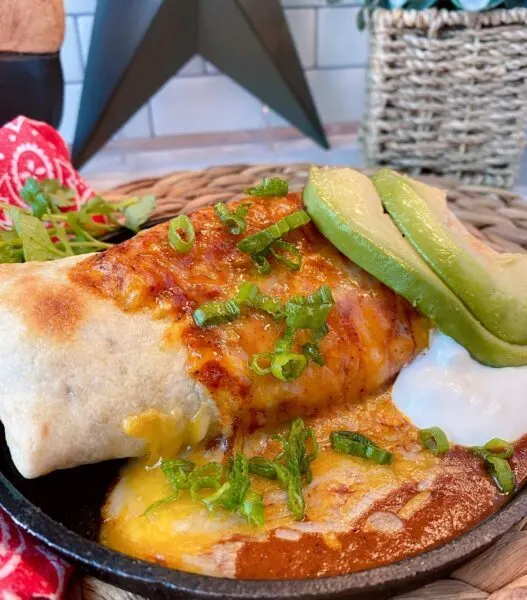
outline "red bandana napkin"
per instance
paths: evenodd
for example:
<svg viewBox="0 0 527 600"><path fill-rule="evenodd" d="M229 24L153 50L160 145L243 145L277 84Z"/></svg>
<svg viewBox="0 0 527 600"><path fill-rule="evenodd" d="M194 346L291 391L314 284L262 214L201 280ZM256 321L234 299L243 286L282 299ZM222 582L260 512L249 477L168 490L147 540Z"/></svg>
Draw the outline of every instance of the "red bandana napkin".
<svg viewBox="0 0 527 600"><path fill-rule="evenodd" d="M77 192L77 207L95 194L86 184L72 165L69 150L64 140L54 128L44 123L31 120L20 115L0 129L0 203L6 203L22 207L26 207L19 193L27 178L32 177L39 180L50 179L57 179L65 186ZM9 221L0 210L0 228L4 228L9 225Z"/></svg>
<svg viewBox="0 0 527 600"><path fill-rule="evenodd" d="M19 192L29 176L39 180L56 179L77 193L77 207L95 194L86 184L71 164L70 154L67 145L58 132L49 125L20 116L0 129L0 203L25 207ZM0 600L60 600L64 598L66 583L71 570L69 565L27 534L18 529L7 515L0 509ZM9 226L9 221L0 209L0 228Z"/></svg>
<svg viewBox="0 0 527 600"><path fill-rule="evenodd" d="M67 580L72 569L69 565L27 534L21 531L5 513L0 510L0 600L59 600L64 598Z"/></svg>

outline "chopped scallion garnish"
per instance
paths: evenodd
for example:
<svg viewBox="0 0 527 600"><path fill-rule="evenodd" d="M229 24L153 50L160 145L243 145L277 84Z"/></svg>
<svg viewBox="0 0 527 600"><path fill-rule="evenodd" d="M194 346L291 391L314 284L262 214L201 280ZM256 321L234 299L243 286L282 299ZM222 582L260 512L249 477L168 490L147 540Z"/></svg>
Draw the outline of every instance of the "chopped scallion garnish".
<svg viewBox="0 0 527 600"><path fill-rule="evenodd" d="M325 366L325 361L323 357L320 352L318 345L313 343L307 343L303 345L303 351L306 358L311 359L316 364L320 366Z"/></svg>
<svg viewBox="0 0 527 600"><path fill-rule="evenodd" d="M195 239L195 231L191 220L187 215L181 214L170 221L169 228L169 243L176 252L181 253L187 253L192 249Z"/></svg>
<svg viewBox="0 0 527 600"><path fill-rule="evenodd" d="M287 301L285 308L286 318L287 325L295 329L310 329L317 330L323 327L330 312L334 305L334 301L330 289L327 285L323 285L314 293L306 297L300 296L294 297Z"/></svg>
<svg viewBox="0 0 527 600"><path fill-rule="evenodd" d="M266 274L270 269L269 263L267 257L269 252L276 256L280 256L280 259L283 264L291 263L292 267L288 265L293 270L298 270L302 262L298 260L299 252L296 261L292 261L278 252L278 250L287 248L290 255L295 254L291 249L292 245L284 246L277 243L283 235L290 231L306 224L311 220L308 214L304 210L300 210L281 219L277 222L263 230L246 237L237 244L238 249L251 255L260 273Z"/></svg>
<svg viewBox="0 0 527 600"><path fill-rule="evenodd" d="M249 472L256 475L272 480L277 480L288 493L288 506L290 511L297 520L303 520L305 513L305 502L302 489L303 485L303 478L308 485L312 480L310 464L318 455L319 447L313 429L305 426L304 422L300 417L293 421L288 436L276 436L283 446L283 451L273 460L268 460L261 457L254 457L249 460ZM307 448L310 441L311 451Z"/></svg>
<svg viewBox="0 0 527 600"><path fill-rule="evenodd" d="M515 489L515 481L514 474L507 460L499 456L489 454L485 458L485 465L487 470L492 477L500 491L505 494L512 493Z"/></svg>
<svg viewBox="0 0 527 600"><path fill-rule="evenodd" d="M271 361L271 372L276 378L286 382L290 382L298 378L302 374L306 367L307 363L307 359L304 354L292 353L275 353Z"/></svg>
<svg viewBox="0 0 527 600"><path fill-rule="evenodd" d="M432 428L422 429L419 432L420 439L424 446L434 454L443 454L449 451L449 442L445 433L438 427L430 427Z"/></svg>
<svg viewBox="0 0 527 600"><path fill-rule="evenodd" d="M271 271L271 266L267 257L265 253L255 254L251 255L251 257L258 273L262 275L268 275Z"/></svg>
<svg viewBox="0 0 527 600"><path fill-rule="evenodd" d="M514 474L507 460L513 456L513 446L508 442L499 438L494 438L481 447L473 447L469 449L484 460L485 467L495 482L498 488L502 493L509 494L515 490L515 479Z"/></svg>
<svg viewBox="0 0 527 600"><path fill-rule="evenodd" d="M253 196L264 197L282 197L287 195L288 191L288 183L286 180L276 177L264 178L262 182L256 186L246 189L245 193Z"/></svg>
<svg viewBox="0 0 527 600"><path fill-rule="evenodd" d="M253 355L249 363L250 368L258 375L262 376L271 373L271 362L273 357L273 353L259 353Z"/></svg>
<svg viewBox="0 0 527 600"><path fill-rule="evenodd" d="M221 222L225 224L233 235L240 235L246 228L245 216L246 216L248 209L246 205L239 205L232 213L224 202L219 202L214 205L214 210Z"/></svg>
<svg viewBox="0 0 527 600"><path fill-rule="evenodd" d="M251 525L262 526L264 521L263 502L262 497L251 489L248 460L242 453L237 453L234 458L229 460L225 469L218 462L212 462L198 467L193 463L184 459L168 460L162 460L161 469L173 491L173 493L149 506L144 514L147 514L158 507L175 499L181 490L189 490L192 499L203 504L211 511L221 508L242 515ZM213 492L204 493L207 489Z"/></svg>
<svg viewBox="0 0 527 600"><path fill-rule="evenodd" d="M291 270L296 271L300 270L302 263L302 257L300 252L297 247L290 243L282 240L276 240L270 247L270 251L277 261L283 264Z"/></svg>
<svg viewBox="0 0 527 600"><path fill-rule="evenodd" d="M484 445L482 449L484 452L488 452L495 456L506 459L512 458L513 454L513 448L512 444L506 441L499 438L494 438L488 442Z"/></svg>
<svg viewBox="0 0 527 600"><path fill-rule="evenodd" d="M371 460L381 465L390 464L394 458L391 453L381 448L371 440L359 433L350 431L333 431L330 436L331 446L335 451Z"/></svg>
<svg viewBox="0 0 527 600"><path fill-rule="evenodd" d="M197 309L193 314L193 318L196 324L200 327L213 326L233 321L240 316L240 310L238 304L234 301L228 300L224 302L212 302L204 304Z"/></svg>
<svg viewBox="0 0 527 600"><path fill-rule="evenodd" d="M283 317L283 310L282 303L277 299L262 293L258 286L250 282L246 282L240 287L235 301L241 306L247 306L265 311L276 319L279 319Z"/></svg>

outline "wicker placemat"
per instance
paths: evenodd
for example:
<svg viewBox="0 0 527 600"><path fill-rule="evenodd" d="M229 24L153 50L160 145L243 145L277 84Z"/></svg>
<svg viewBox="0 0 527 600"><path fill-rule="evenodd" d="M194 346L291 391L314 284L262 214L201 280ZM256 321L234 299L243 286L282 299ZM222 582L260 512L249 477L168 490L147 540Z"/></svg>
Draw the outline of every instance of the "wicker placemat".
<svg viewBox="0 0 527 600"><path fill-rule="evenodd" d="M290 165L237 165L216 167L194 172L179 171L160 177L137 180L120 186L104 194L106 198L134 195L154 194L158 199L158 206L153 219L168 218L180 212L189 212L214 202L231 200L242 196L244 189L258 182L265 176L279 176L287 179L292 190L301 189L307 178L308 164ZM392 600L527 600L527 517L484 553L453 573L448 579L441 580L410 593L397 596ZM500 251L527 252L527 202L512 192L487 187L463 185L456 181L437 178L421 178L425 181L447 190L450 207L473 233ZM141 600L139 597L89 577L73 582L69 600Z"/></svg>

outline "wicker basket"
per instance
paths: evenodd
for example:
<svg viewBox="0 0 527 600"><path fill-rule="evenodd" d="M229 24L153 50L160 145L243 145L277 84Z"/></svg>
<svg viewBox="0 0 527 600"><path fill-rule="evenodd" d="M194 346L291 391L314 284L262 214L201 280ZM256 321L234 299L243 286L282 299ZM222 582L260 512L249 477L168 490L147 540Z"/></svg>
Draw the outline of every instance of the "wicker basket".
<svg viewBox="0 0 527 600"><path fill-rule="evenodd" d="M423 11L378 9L373 12L369 25L370 31L369 76L366 115L362 130L366 161L371 166L385 165L414 174L430 174L451 176L471 184L511 187L516 180L525 145L525 132L527 123L527 8L475 13L431 9Z"/></svg>

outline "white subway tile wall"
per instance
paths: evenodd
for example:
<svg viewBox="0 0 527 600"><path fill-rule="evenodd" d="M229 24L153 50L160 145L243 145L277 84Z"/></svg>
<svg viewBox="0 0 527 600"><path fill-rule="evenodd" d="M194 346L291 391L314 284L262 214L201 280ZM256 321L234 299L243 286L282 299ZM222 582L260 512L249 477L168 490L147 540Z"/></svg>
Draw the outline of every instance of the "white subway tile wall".
<svg viewBox="0 0 527 600"><path fill-rule="evenodd" d="M357 30L356 19L360 3L356 0L342 0L337 4L330 4L325 0L282 0L291 32L322 120L326 123L359 121L363 113L367 54L367 35ZM283 119L271 111L266 115L261 102L200 57L196 55L115 135L116 139L157 137L168 135L243 130L288 125ZM67 19L65 40L61 55L66 84L64 117L60 130L68 142L72 142L89 49L96 0L66 0Z"/></svg>

